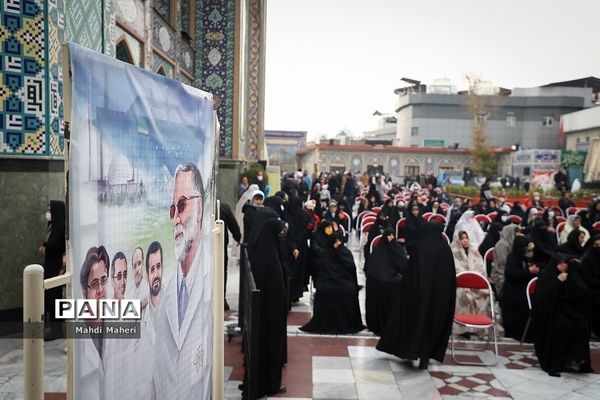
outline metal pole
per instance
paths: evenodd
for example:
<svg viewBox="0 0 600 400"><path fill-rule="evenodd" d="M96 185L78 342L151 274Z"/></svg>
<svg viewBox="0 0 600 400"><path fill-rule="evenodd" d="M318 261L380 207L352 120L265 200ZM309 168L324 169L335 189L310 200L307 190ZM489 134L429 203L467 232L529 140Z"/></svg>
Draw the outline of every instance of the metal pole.
<svg viewBox="0 0 600 400"><path fill-rule="evenodd" d="M212 399L216 400L220 400L224 398L224 318L224 300L223 296L224 290L224 258L223 254L224 242L224 222L220 220L216 220L213 230L213 255L214 259L213 280L213 366Z"/></svg>
<svg viewBox="0 0 600 400"><path fill-rule="evenodd" d="M23 355L24 359L24 400L43 400L44 396L43 383L44 357L44 280L43 276L44 270L42 266L37 264L33 264L26 267L23 273L23 312L24 332L23 343L24 351Z"/></svg>

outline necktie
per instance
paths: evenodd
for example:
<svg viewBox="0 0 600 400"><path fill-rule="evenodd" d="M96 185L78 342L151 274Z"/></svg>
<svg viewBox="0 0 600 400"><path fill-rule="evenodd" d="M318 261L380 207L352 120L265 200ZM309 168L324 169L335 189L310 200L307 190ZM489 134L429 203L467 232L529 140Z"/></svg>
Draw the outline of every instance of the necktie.
<svg viewBox="0 0 600 400"><path fill-rule="evenodd" d="M179 291L178 302L178 313L179 329L181 329L182 324L187 306L188 302L188 296L187 289L185 281L183 278L182 283Z"/></svg>

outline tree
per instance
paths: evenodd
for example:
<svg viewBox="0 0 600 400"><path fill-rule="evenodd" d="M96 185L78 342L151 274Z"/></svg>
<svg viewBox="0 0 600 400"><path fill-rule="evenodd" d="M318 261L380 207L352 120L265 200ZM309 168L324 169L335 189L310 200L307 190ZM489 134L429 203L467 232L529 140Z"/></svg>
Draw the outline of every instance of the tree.
<svg viewBox="0 0 600 400"><path fill-rule="evenodd" d="M489 146L486 141L486 123L488 118L499 110L506 101L505 97L498 94L498 89L484 83L481 78L475 75L470 74L465 77L469 83L469 89L467 97L466 106L467 111L473 116L472 137L472 148L470 157L473 162L473 170L478 176L491 177L497 173L498 163L498 159L496 154Z"/></svg>

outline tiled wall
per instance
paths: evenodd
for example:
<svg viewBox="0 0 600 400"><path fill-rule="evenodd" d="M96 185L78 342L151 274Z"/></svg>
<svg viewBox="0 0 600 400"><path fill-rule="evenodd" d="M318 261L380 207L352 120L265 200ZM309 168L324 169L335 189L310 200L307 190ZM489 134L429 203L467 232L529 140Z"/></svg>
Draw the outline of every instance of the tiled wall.
<svg viewBox="0 0 600 400"><path fill-rule="evenodd" d="M27 156L50 156L50 133L48 129L50 117L50 111L47 99L50 85L50 75L48 71L49 58L46 37L46 10L42 1L13 0L4 2L0 7L0 120L0 154Z"/></svg>
<svg viewBox="0 0 600 400"><path fill-rule="evenodd" d="M232 157L233 115L233 85L235 18L235 0L212 1L208 0L196 0L196 53L195 68L196 86L209 91L220 98L221 104L217 112L221 128L219 139L219 156Z"/></svg>

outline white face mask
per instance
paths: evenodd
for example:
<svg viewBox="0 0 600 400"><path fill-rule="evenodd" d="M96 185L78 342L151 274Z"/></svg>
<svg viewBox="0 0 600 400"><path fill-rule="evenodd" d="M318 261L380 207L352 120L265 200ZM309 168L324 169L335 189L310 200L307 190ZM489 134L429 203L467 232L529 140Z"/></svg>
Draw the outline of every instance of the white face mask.
<svg viewBox="0 0 600 400"><path fill-rule="evenodd" d="M48 212L46 212L45 216L48 222L52 221L51 220L51 214L48 210Z"/></svg>
<svg viewBox="0 0 600 400"><path fill-rule="evenodd" d="M256 177L258 178L257 179L260 181L264 180L263 179L263 176L261 175Z"/></svg>
<svg viewBox="0 0 600 400"><path fill-rule="evenodd" d="M501 216L502 223L503 222L507 222L510 218L510 216L506 215L505 215Z"/></svg>

